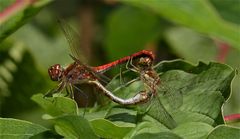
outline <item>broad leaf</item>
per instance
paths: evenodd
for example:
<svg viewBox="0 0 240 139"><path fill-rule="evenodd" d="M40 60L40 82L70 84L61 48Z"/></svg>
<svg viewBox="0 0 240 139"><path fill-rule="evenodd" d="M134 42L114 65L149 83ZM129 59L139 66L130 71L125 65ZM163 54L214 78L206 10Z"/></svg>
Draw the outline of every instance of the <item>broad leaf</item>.
<svg viewBox="0 0 240 139"><path fill-rule="evenodd" d="M211 3L215 6L219 13L224 19L232 22L238 24L240 23L240 17L239 19L240 9L240 2L237 0L227 0L229 1L223 0L210 0Z"/></svg>
<svg viewBox="0 0 240 139"><path fill-rule="evenodd" d="M213 127L209 125L204 123L192 122L187 122L189 123L182 124L178 126L178 127L173 130L174 133L184 138L206 138L207 134L208 136L209 131L213 130Z"/></svg>
<svg viewBox="0 0 240 139"><path fill-rule="evenodd" d="M81 138L89 138L93 139L97 138L97 137L93 131L93 130L90 123L87 120L80 116L72 115L65 115L67 116L62 116L52 120L55 122L55 128L57 132L58 133L66 138L76 139Z"/></svg>
<svg viewBox="0 0 240 139"><path fill-rule="evenodd" d="M58 116L64 114L72 114L77 115L77 105L75 101L69 98L64 97L60 97L46 98L41 94L37 94L33 96L32 99L33 100L37 103L44 109L48 112L47 113L51 115L52 116Z"/></svg>
<svg viewBox="0 0 240 139"><path fill-rule="evenodd" d="M139 134L131 138L136 139L147 139L145 138L150 139L182 139L181 137L177 136L177 135L170 132L161 132L157 133L153 133L155 134L147 133Z"/></svg>
<svg viewBox="0 0 240 139"><path fill-rule="evenodd" d="M136 128L132 130L128 136L131 137L142 134L148 133L157 134L161 134L158 132L169 131L180 137L187 138L197 138L206 137L216 125L224 124L221 108L223 104L230 96L230 85L234 75L234 70L226 65L215 63L211 63L207 64L203 63L199 63L199 65L195 66L180 60L176 60L174 61L164 61L157 64L154 69L160 74L162 84L159 86L166 86L161 88L166 88L166 90L159 89L158 91L161 102L171 117L165 114L158 112L163 112L159 104L151 104L151 100L149 106L154 107L154 111L148 111L145 109L146 114L142 115L142 119L137 119L141 121ZM116 95L121 94L122 97L127 98L142 90L142 81L137 81L114 92ZM168 100L167 89L175 93L180 93L182 96L182 105L178 109L172 108ZM112 90L121 86L117 76L107 87ZM195 129L192 127L201 128L196 134L187 134ZM129 77L133 76L131 72L125 72L122 77ZM172 128L171 123L175 121L177 126ZM126 82L132 78L123 78L122 80ZM149 131L149 125L153 130Z"/></svg>
<svg viewBox="0 0 240 139"><path fill-rule="evenodd" d="M33 136L43 132L47 130L49 130L39 125L29 122L21 120L14 119L8 118L0 118L0 138L3 139L27 139Z"/></svg>
<svg viewBox="0 0 240 139"><path fill-rule="evenodd" d="M191 62L197 63L198 61L202 61L206 62L209 61L218 60L219 53L219 49L214 41L214 40L210 39L206 36L204 36L199 33L193 31L189 29L181 27L172 27L174 28L170 28L164 33L166 40L172 49L175 54ZM225 58L225 62L230 65L234 67L239 67L240 53L240 51L237 51L237 50L233 48L228 51L228 55Z"/></svg>
<svg viewBox="0 0 240 139"><path fill-rule="evenodd" d="M233 139L237 138L236 139L240 137L240 129L238 128L236 128L228 126L222 125L223 126L219 126L214 129L208 136L208 139Z"/></svg>
<svg viewBox="0 0 240 139"><path fill-rule="evenodd" d="M169 28L166 32L165 34L166 40L172 49L174 53L178 55L180 57L192 62L196 63L199 61L210 61L217 58L217 48L213 41L214 40L212 40L205 36L203 36L198 33L186 28L179 27L175 27L173 28Z"/></svg>
<svg viewBox="0 0 240 139"><path fill-rule="evenodd" d="M92 121L91 122L91 123L95 133L99 136L103 138L122 138L129 132L130 132L133 127L125 126L119 126L115 124L114 123L104 119L97 119Z"/></svg>
<svg viewBox="0 0 240 139"><path fill-rule="evenodd" d="M160 1L154 0L143 1L131 0L121 0L121 2L127 3L135 6L149 9L157 14L166 18L174 22L191 28L195 30L206 34L210 36L219 38L219 39L224 41L230 43L232 47L234 47L240 50L239 27L239 25L230 23L226 21L219 17L217 12L210 3L206 0L191 1L187 0L164 0Z"/></svg>
<svg viewBox="0 0 240 139"><path fill-rule="evenodd" d="M0 34L0 42L5 38L24 24L26 23L26 21L30 19L30 17L34 16L39 10L48 4L52 0L41 0L35 1L21 0L23 1L14 0L8 1L10 0L1 0L0 13L0 27L1 25Z"/></svg>

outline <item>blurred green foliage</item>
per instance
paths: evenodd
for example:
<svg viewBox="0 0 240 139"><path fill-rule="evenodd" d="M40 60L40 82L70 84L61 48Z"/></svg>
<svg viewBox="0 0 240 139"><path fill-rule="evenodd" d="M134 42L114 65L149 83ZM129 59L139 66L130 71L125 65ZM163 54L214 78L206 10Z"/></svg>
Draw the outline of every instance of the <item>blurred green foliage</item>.
<svg viewBox="0 0 240 139"><path fill-rule="evenodd" d="M70 53L67 42L57 24L56 17L60 16L70 23L80 34L81 46L82 54L87 57L90 65L99 65L133 53L143 49L151 49L156 53L157 61L181 58L196 64L200 61L207 63L211 61L220 61L219 57L223 59L222 61L238 71L240 68L240 16L240 0L197 0L193 1L183 0L151 0L147 1L133 0L104 0L100 1L76 0L67 1L63 0L54 1L46 0L41 0L32 3L27 1L23 1L17 5L17 0L1 0L0 5L0 110L1 117L8 117L26 120L51 128L52 124L41 119L43 112L30 98L33 94L39 93L43 93L57 85L52 83L47 75L47 68L51 65L58 63L66 66L72 61L68 55ZM95 132L99 136L107 138L116 137L116 135L109 131L106 133L98 129L99 126L103 129L113 129L120 132L118 136L133 137L133 132L126 135L134 126L128 123L123 126L117 124L103 118L100 110L85 117L89 120L75 115L81 115L74 102L64 98L57 98L56 102L57 108L52 104L34 96L33 100L38 102L42 107L48 108L46 113L51 114L56 110L60 117L47 117L52 120L56 130L59 135L67 136L71 134L70 138L78 137L80 134L77 129L84 130L71 120L86 124L87 133ZM225 115L236 113L240 113L240 77L237 73L232 83L232 92L231 97L225 105L223 111ZM170 134L163 129L161 134L154 134L154 137L168 136L171 138L177 138L185 132L180 130L187 128L188 132L192 132L188 127L198 127L204 129L203 134L214 127L202 124L189 123L191 124L175 128L174 134ZM209 135L209 138L215 138L232 133L230 138L234 138L237 129L230 127L220 126ZM46 130L45 128L29 123L22 122L27 127L18 134L24 133L35 135ZM148 121L137 126L136 130L143 131L144 135L138 134L135 138L153 137L153 134L147 134L144 128L150 126L153 122ZM221 55L221 43L227 44L226 55ZM36 126L36 130L26 133L25 131L32 126ZM64 106L58 103L64 103L67 111L62 111L57 109ZM22 121L10 121L10 124L21 124ZM15 4L10 12L4 11ZM70 115L61 117L63 113L67 113ZM235 123L228 123L236 126L240 126ZM174 67L171 69L176 69L179 62ZM98 119L88 119L91 116ZM159 127L159 123L152 126ZM112 78L113 74L107 73ZM47 137L49 134L40 135ZM50 133L53 137L56 133ZM223 97L228 98L229 94ZM67 122L66 119L72 119ZM70 128L71 131L65 130ZM86 138L91 136L85 135Z"/></svg>

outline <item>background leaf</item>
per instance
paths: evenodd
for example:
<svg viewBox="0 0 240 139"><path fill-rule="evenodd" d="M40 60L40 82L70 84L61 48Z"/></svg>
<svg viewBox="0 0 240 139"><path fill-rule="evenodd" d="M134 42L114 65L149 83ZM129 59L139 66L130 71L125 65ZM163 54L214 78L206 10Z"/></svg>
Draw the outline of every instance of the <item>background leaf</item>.
<svg viewBox="0 0 240 139"><path fill-rule="evenodd" d="M34 93L39 92L46 91L49 87L49 80L47 80L35 62L32 56L24 44L18 41L14 42L13 40L9 40L1 44L0 55L1 58L0 63L0 87L1 109L1 116L16 116L17 113L24 113L24 111L28 111L30 109L36 108L36 105L29 99Z"/></svg>
<svg viewBox="0 0 240 139"><path fill-rule="evenodd" d="M9 35L16 30L25 23L29 18L33 16L43 7L51 1L49 0L30 1L22 0L23 1L14 0L16 1L10 0L12 1L4 0L3 0L0 8L1 12L0 21L1 30L0 31L0 42Z"/></svg>
<svg viewBox="0 0 240 139"><path fill-rule="evenodd" d="M206 62L216 58L216 57L218 50L213 41L207 37L199 34L187 28L177 27L173 28L171 28L167 30L165 36L167 41L170 45L171 46L173 51L178 55L189 61L196 63L199 61L206 61ZM204 56L203 54L204 52Z"/></svg>
<svg viewBox="0 0 240 139"><path fill-rule="evenodd" d="M47 130L47 129L41 126L30 122L19 120L8 118L0 118L0 135L1 139L19 139L19 138L23 139L27 139L31 137Z"/></svg>
<svg viewBox="0 0 240 139"><path fill-rule="evenodd" d="M221 19L218 15L216 11L212 6L212 5L205 0L198 1L178 0L168 0L158 1L154 0L148 1L138 1L134 0L130 1L126 0L121 1L136 6L150 9L153 11L157 14L163 16L168 19L176 23L184 25L193 29L200 32L205 33L213 37L216 37L233 45L231 46L234 47L239 50L240 48L239 29L238 31L239 25L235 24L232 24Z"/></svg>
<svg viewBox="0 0 240 139"><path fill-rule="evenodd" d="M159 37L162 30L162 26L159 26L159 21L156 15L150 13L144 10L138 9L140 8L126 7L121 7L116 10L108 17L107 24L107 35L104 41L105 45L106 45L106 49L110 57L110 59L114 60L120 57L123 57L126 53L126 51L130 54L140 50L144 48L145 45L150 42L154 42ZM145 22L141 22L144 18Z"/></svg>
<svg viewBox="0 0 240 139"><path fill-rule="evenodd" d="M239 5L240 7L240 5L239 1L235 0L227 0L229 1L223 0L210 0L210 1L217 10L221 16L225 19L234 23L239 24L240 22L239 16L238 16L240 12Z"/></svg>

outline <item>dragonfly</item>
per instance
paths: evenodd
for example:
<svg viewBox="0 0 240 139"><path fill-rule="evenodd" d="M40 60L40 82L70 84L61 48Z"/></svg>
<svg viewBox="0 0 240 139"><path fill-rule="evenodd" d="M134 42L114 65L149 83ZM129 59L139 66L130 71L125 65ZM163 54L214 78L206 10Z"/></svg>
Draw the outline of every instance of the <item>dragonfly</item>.
<svg viewBox="0 0 240 139"><path fill-rule="evenodd" d="M78 38L79 35L68 25L62 20L58 20L62 30L69 44L69 45L71 52L70 57L75 61L69 65L65 68L63 67L59 64L55 64L51 66L48 70L48 73L52 81L55 81L60 82L59 83L57 87L49 91L45 96L48 96L55 93L63 91L65 88L67 93L71 95L72 98L73 96L73 89L75 89L81 92L81 91L76 85L85 83L94 85L101 90L101 94L102 93L113 101L119 104L124 105L129 105L141 103L144 103L148 101L150 97L147 93L139 93L135 95L135 96L128 99L123 99L114 95L113 93L105 88L100 81L103 76L102 73L120 64L121 64L125 63L131 59L133 59L145 56L145 57L149 57L150 59L154 59L154 56L151 51L143 50L133 54L114 61L100 66L94 67L93 67L88 66L79 60L82 59L82 54L81 56L78 48L79 44Z"/></svg>
<svg viewBox="0 0 240 139"><path fill-rule="evenodd" d="M132 64L132 59L126 63L126 68L138 74L139 78L136 78L126 83L125 86L127 86L139 80L143 83L144 87L142 88L145 88L139 92L144 93L150 96L149 103L144 103L141 109L142 110L143 109L146 113L162 123L166 126L171 129L176 127L176 122L168 112L161 102L159 94L160 90L164 87L164 85L160 78L158 74L154 69L153 65L153 61L154 60L149 57L144 57L144 56L139 58L139 59L136 63ZM172 91L172 90L168 88L165 90L169 89L167 96L168 103L172 103L172 105L171 105L174 109L180 107L182 104L182 98L180 93L178 92ZM122 86L121 86L112 91L112 92L116 92L117 90L122 89Z"/></svg>

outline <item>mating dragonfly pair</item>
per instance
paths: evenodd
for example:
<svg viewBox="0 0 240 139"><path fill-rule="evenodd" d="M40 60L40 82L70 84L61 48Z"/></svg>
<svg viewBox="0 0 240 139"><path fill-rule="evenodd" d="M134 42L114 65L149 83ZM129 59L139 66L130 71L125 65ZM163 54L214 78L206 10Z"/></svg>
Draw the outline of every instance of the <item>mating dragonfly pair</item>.
<svg viewBox="0 0 240 139"><path fill-rule="evenodd" d="M95 67L91 67L84 64L80 61L81 57L78 46L79 46L78 34L68 25L63 21L59 21L59 23L69 44L71 51L71 58L75 61L65 68L58 64L51 66L48 70L49 75L51 80L59 82L58 87L47 93L50 94L61 92L64 88L71 95L73 96L73 89L80 90L76 85L84 83L93 84L97 86L101 90L100 92L102 93L113 101L119 104L124 105L130 105L149 102L154 98L158 98L158 90L161 83L158 73L154 70L153 66L153 62L155 58L154 54L150 51L144 50L138 52L107 64ZM119 97L115 95L101 84L100 80L102 76L102 72L110 69L116 66L125 63L127 69L134 72L139 74L138 80L142 81L144 85L144 90L138 92L135 96L125 99ZM162 106L161 102L158 101L161 108L161 112L159 112L162 116L172 120L172 117L167 113L165 108ZM128 82L132 83L133 81Z"/></svg>
<svg viewBox="0 0 240 139"><path fill-rule="evenodd" d="M80 90L76 85L77 84L87 83L96 85L102 92L106 96L110 98L113 101L122 105L130 105L134 104L143 103L149 100L151 96L156 95L156 86L160 81L159 77L156 73L152 68L153 55L151 51L144 50L129 56L125 57L116 61L101 66L95 67L91 67L87 66L81 62L76 58L74 56L70 55L75 62L71 64L65 69L58 64L51 66L48 70L49 75L52 80L60 82L57 88L48 93L61 92L65 88L72 97L73 93L73 89ZM105 71L117 65L123 63L127 63L126 68L132 71L139 73L141 78L149 89L136 94L134 97L127 99L123 99L116 96L110 91L105 88L101 83L99 77L101 72ZM137 65L136 66L132 64L132 60L139 57L140 57ZM132 68L127 67L131 64Z"/></svg>

